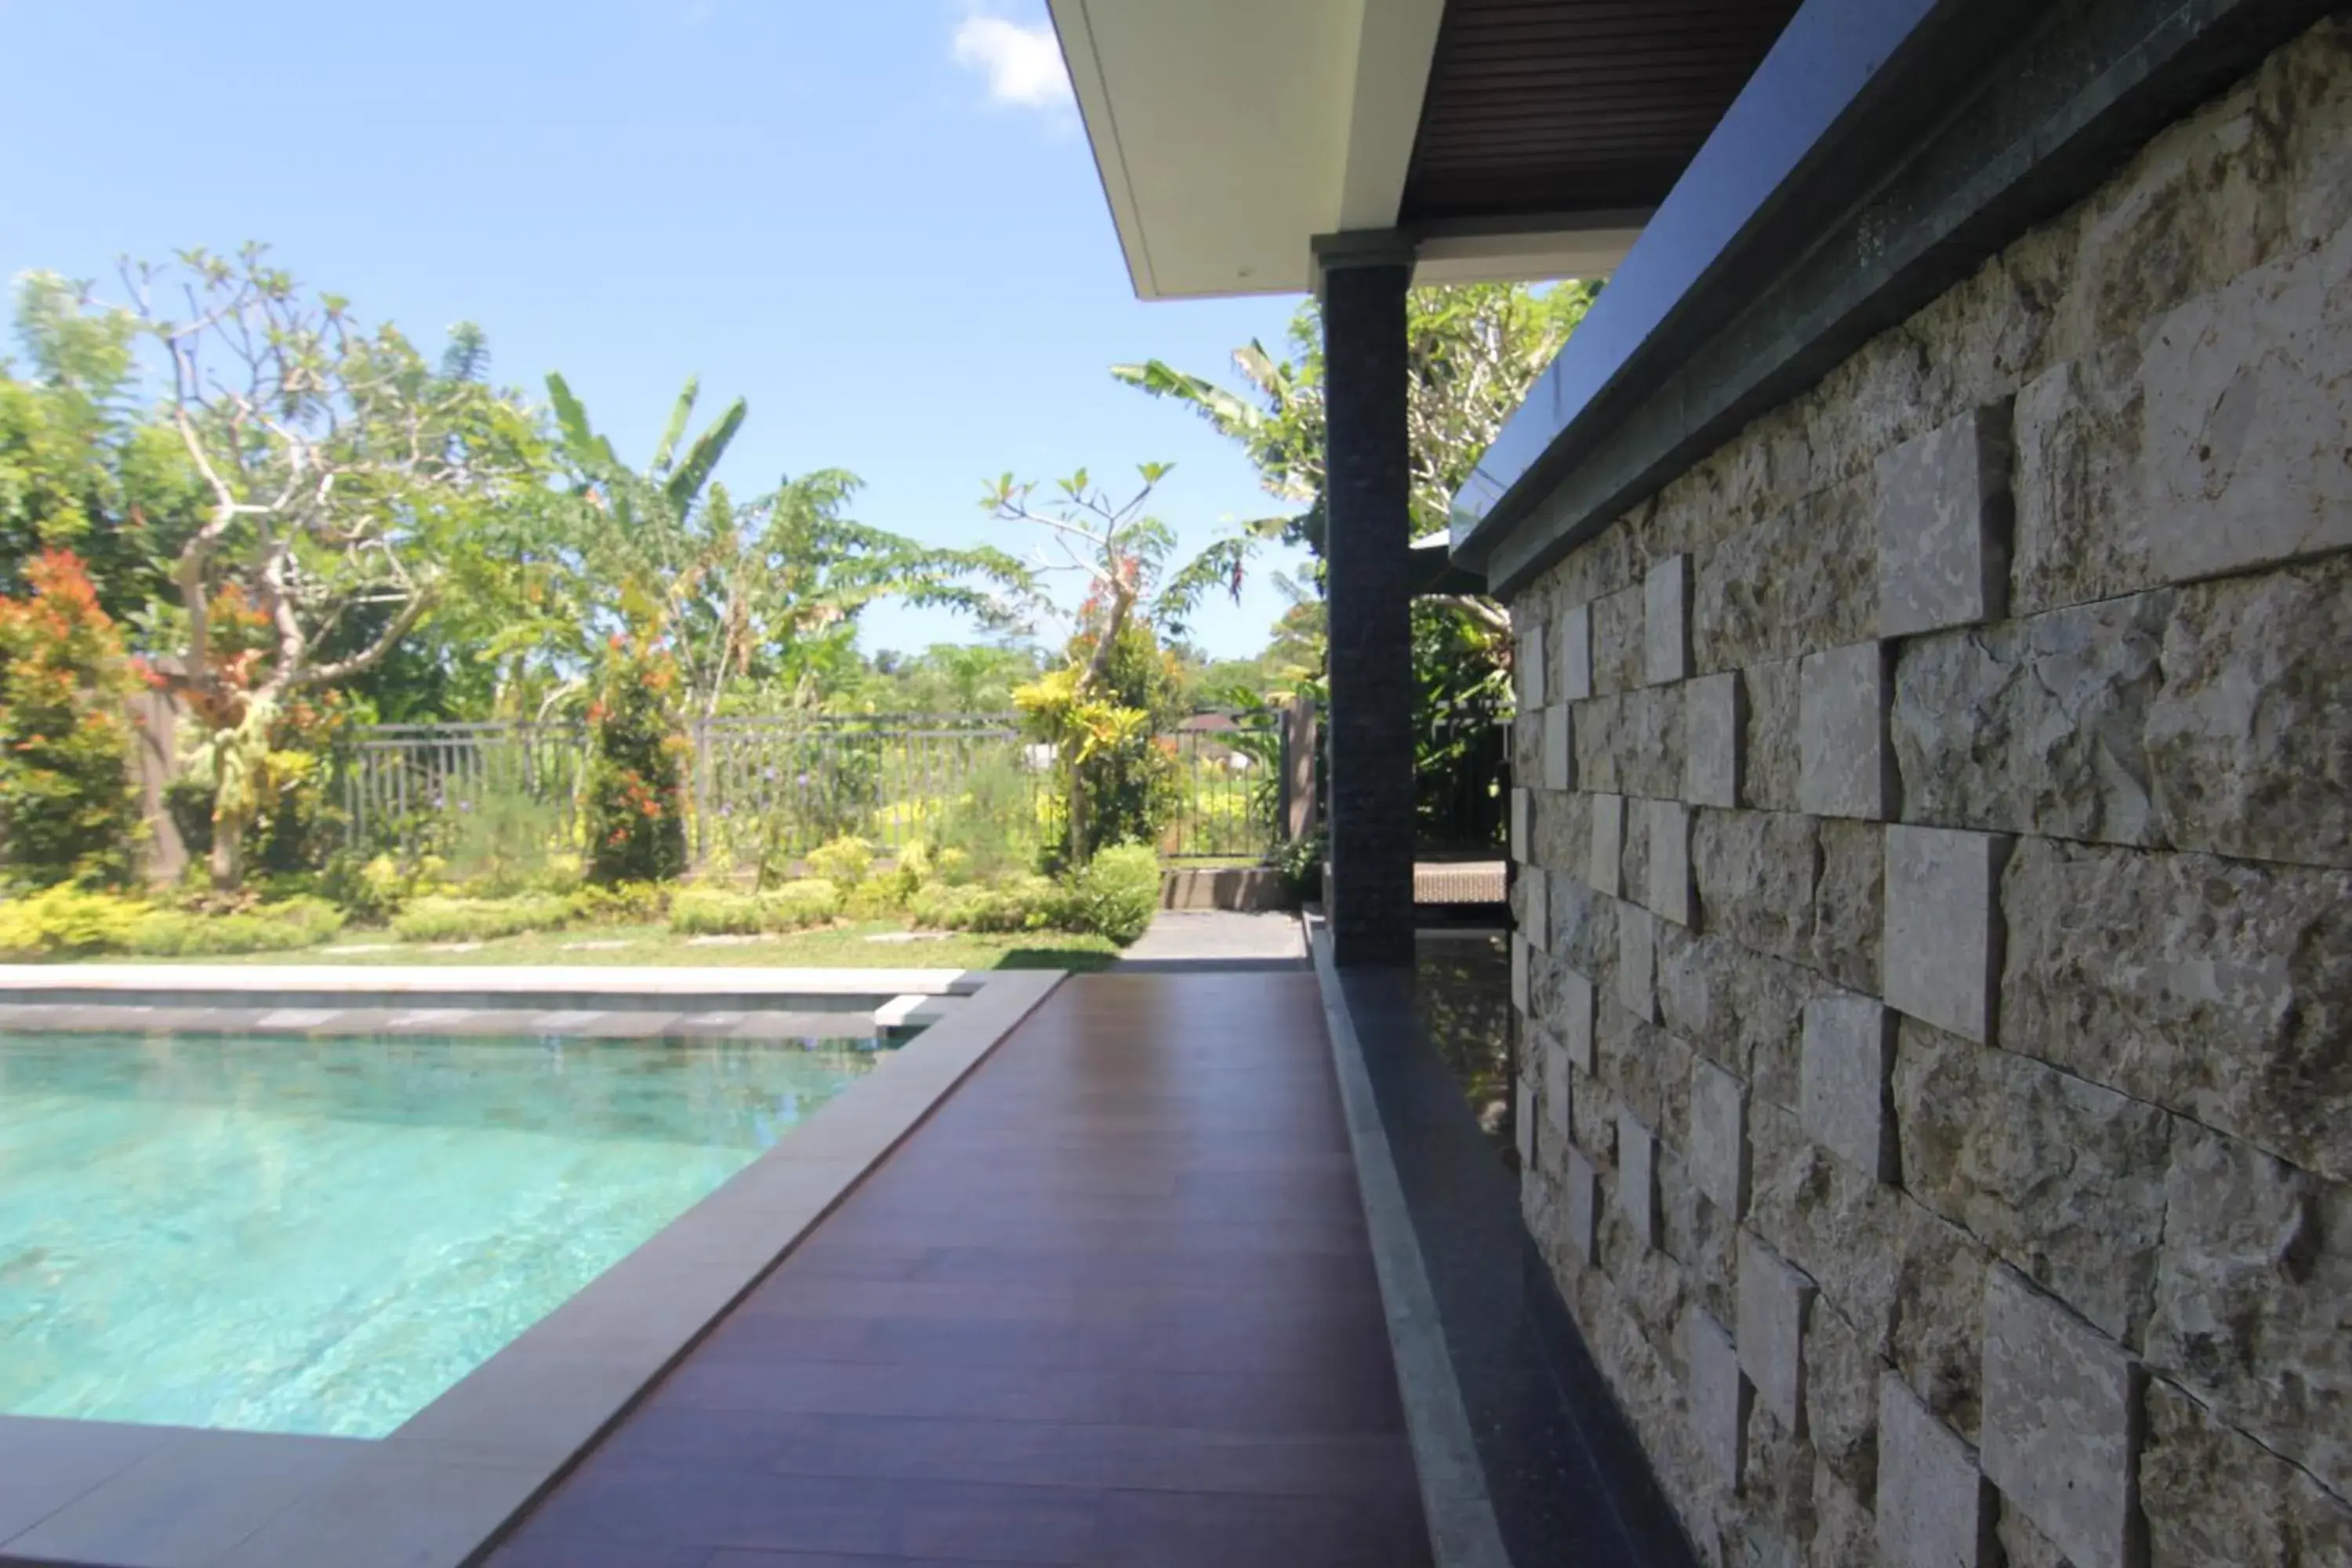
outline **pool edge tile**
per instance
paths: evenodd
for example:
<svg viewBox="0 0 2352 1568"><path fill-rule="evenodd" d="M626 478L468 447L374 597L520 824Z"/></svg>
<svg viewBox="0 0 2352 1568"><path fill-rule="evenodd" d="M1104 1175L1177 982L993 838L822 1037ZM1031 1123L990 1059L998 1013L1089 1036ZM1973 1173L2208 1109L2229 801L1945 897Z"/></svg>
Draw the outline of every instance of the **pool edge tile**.
<svg viewBox="0 0 2352 1568"><path fill-rule="evenodd" d="M372 1446L359 1439L184 1428L156 1428L161 1439L141 1458L6 1542L6 1551L44 1562L105 1563L110 1568L200 1568L268 1523L275 1516L334 1477Z"/></svg>

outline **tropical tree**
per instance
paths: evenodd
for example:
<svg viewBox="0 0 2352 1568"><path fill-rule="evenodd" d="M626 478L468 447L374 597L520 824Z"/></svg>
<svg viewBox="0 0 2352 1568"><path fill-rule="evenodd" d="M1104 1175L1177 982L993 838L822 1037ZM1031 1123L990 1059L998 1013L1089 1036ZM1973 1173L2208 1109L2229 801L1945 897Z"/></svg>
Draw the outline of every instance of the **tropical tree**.
<svg viewBox="0 0 2352 1568"><path fill-rule="evenodd" d="M632 618L659 626L678 670L680 705L699 717L716 714L730 691L756 686L805 706L817 700L824 673L854 664L855 621L864 607L887 595L967 611L992 626L1011 624L1025 601L1027 574L1001 550L939 550L856 521L845 514L860 481L839 468L786 477L772 491L740 501L712 476L748 415L740 397L688 442L699 384L689 379L647 467L638 471L623 463L560 374L547 382L573 500L568 529L551 554L544 593L493 645L497 652L537 648L559 669L583 671L598 643Z"/></svg>
<svg viewBox="0 0 2352 1568"><path fill-rule="evenodd" d="M1149 837L1165 813L1175 763L1157 747L1157 728L1169 717L1179 686L1174 668L1156 639L1181 637L1203 595L1223 587L1238 599L1254 539L1246 533L1217 540L1187 562L1170 566L1178 543L1173 529L1145 509L1171 466L1149 462L1138 468L1141 486L1122 501L1080 469L1041 496L1034 482L1017 482L1009 472L989 488L982 503L995 518L1044 531L1033 565L1041 574L1075 574L1087 587L1061 666L1014 694L1036 734L1055 746L1064 775L1065 852L1069 865L1084 864L1097 848L1128 837Z"/></svg>
<svg viewBox="0 0 2352 1568"><path fill-rule="evenodd" d="M164 354L171 376L161 414L203 486L202 519L180 545L170 569L178 603L152 610L143 634L148 647L176 652L163 677L189 700L200 726L190 768L214 793L211 878L224 890L241 881L246 834L269 797L272 742L289 701L337 685L383 662L436 605L452 560L465 556L476 525L538 481L537 420L520 398L488 384L480 331L461 323L436 363L390 322L365 328L341 296L307 291L253 244L230 258L191 249L167 266L124 265L132 310ZM257 614L268 631L263 645L225 656L215 637L213 605L227 591Z"/></svg>
<svg viewBox="0 0 2352 1568"><path fill-rule="evenodd" d="M16 328L25 363L0 363L0 594L25 593L31 565L49 550L71 550L96 590L100 609L118 625L168 588L170 559L201 521L201 484L173 430L145 416L136 401L135 350L140 324L131 311L87 309L87 288L49 272L21 277L16 288Z"/></svg>
<svg viewBox="0 0 2352 1568"><path fill-rule="evenodd" d="M999 714L1013 707L1013 692L1040 674L1040 654L1034 646L1024 644L976 643L972 644L935 644L911 658L885 650L874 656L867 672L848 693L863 710L918 713Z"/></svg>
<svg viewBox="0 0 2352 1568"><path fill-rule="evenodd" d="M1453 495L1597 297L1598 284L1569 281L1540 291L1523 285L1475 285L1420 289L1407 295L1409 494L1412 536L1423 538L1447 528ZM1325 404L1320 309L1311 300L1294 316L1287 333L1291 358L1277 359L1255 339L1232 356L1246 389L1237 391L1156 360L1111 367L1114 377L1155 396L1171 398L1190 407L1243 448L1259 473L1264 489L1294 510L1257 521L1255 530L1323 552L1325 520ZM1507 615L1493 600L1466 595L1454 602L1465 612L1497 628L1507 628Z"/></svg>
<svg viewBox="0 0 2352 1568"><path fill-rule="evenodd" d="M1418 540L1446 530L1454 494L1597 298L1598 284L1569 281L1540 290L1519 285L1476 285L1414 289L1407 298L1409 501L1412 534ZM1319 310L1311 301L1294 316L1287 333L1290 357L1278 359L1255 340L1233 356L1244 385L1239 391L1156 361L1112 367L1114 376L1153 395L1178 400L1240 446L1258 470L1264 489L1291 509L1251 524L1257 532L1307 546L1317 557L1313 581L1318 597L1326 519L1324 366ZM1416 688L1416 764L1425 820L1444 815L1443 804L1489 785L1473 735L1505 708L1512 646L1507 611L1483 595L1429 595L1416 600L1412 613ZM1322 621L1301 599L1286 620L1287 651L1315 658L1293 688L1312 689L1322 672Z"/></svg>

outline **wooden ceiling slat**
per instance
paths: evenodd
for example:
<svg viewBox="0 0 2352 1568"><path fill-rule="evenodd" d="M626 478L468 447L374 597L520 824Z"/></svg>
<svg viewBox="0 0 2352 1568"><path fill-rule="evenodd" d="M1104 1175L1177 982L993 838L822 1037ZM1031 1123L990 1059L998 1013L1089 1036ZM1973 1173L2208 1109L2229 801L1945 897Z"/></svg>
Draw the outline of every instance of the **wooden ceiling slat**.
<svg viewBox="0 0 2352 1568"><path fill-rule="evenodd" d="M1486 137L1497 131L1549 127L1580 130L1643 123L1713 124L1715 117L1677 101L1621 94L1591 96L1569 113L1539 93L1501 99L1480 105L1477 114L1455 114L1426 132L1418 145L1435 146L1466 134Z"/></svg>
<svg viewBox="0 0 2352 1568"><path fill-rule="evenodd" d="M1555 211L1580 201L1595 206L1651 205L1663 198L1794 12L1798 0L1448 0L1404 194L1402 221Z"/></svg>

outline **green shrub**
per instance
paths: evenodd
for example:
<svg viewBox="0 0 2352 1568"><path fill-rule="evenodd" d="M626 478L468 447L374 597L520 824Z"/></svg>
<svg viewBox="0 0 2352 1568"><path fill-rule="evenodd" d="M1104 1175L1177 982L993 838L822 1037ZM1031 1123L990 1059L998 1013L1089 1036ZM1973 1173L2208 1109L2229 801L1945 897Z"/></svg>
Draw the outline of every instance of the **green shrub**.
<svg viewBox="0 0 2352 1568"><path fill-rule="evenodd" d="M154 909L142 915L129 931L123 944L128 952L143 956L220 955L299 950L317 945L340 931L344 922L344 913L321 898L299 897L243 911L217 914Z"/></svg>
<svg viewBox="0 0 2352 1568"><path fill-rule="evenodd" d="M1156 852L1144 845L1126 844L1105 849L1066 879L1057 923L1066 930L1100 934L1125 947L1141 936L1159 908L1161 879Z"/></svg>
<svg viewBox="0 0 2352 1568"><path fill-rule="evenodd" d="M830 880L839 886L853 886L865 879L875 858L875 847L861 837L845 835L834 838L810 852L806 858L811 877Z"/></svg>
<svg viewBox="0 0 2352 1568"><path fill-rule="evenodd" d="M601 673L600 689L589 710L592 748L585 789L589 880L601 885L673 879L684 872L687 858L685 771L691 748L673 709L679 681L675 661L659 645L616 637Z"/></svg>
<svg viewBox="0 0 2352 1568"><path fill-rule="evenodd" d="M908 891L893 874L885 873L869 877L848 889L845 893L842 912L850 919L867 920L887 917L905 910Z"/></svg>
<svg viewBox="0 0 2352 1568"><path fill-rule="evenodd" d="M352 918L369 922L382 922L399 913L418 892L422 876L420 868L386 853L366 858L352 851L331 856L319 879L320 892Z"/></svg>
<svg viewBox="0 0 2352 1568"><path fill-rule="evenodd" d="M667 917L671 931L685 935L750 934L761 931L759 896L720 888L689 888L679 890L671 900Z"/></svg>
<svg viewBox="0 0 2352 1568"><path fill-rule="evenodd" d="M680 890L671 901L668 921L673 931L687 935L746 934L794 931L829 921L843 909L843 894L835 883L820 877L792 881L764 892L748 893L716 888L694 888Z"/></svg>
<svg viewBox="0 0 2352 1568"><path fill-rule="evenodd" d="M1300 905L1318 901L1322 896L1322 875L1325 847L1319 836L1289 839L1270 856L1270 863L1294 901Z"/></svg>
<svg viewBox="0 0 2352 1568"><path fill-rule="evenodd" d="M1066 897L1063 888L1049 879L1034 873L1021 873L992 883L931 884L921 888L908 900L907 909L919 925L929 929L1002 932L1040 929L1055 923Z"/></svg>
<svg viewBox="0 0 2352 1568"><path fill-rule="evenodd" d="M31 896L0 904L0 954L25 956L92 952L119 950L148 909L142 901L113 894L79 890L67 884Z"/></svg>
<svg viewBox="0 0 2352 1568"><path fill-rule="evenodd" d="M837 884L821 876L793 880L759 896L771 921L764 930L794 930L829 921L841 911L845 899Z"/></svg>
<svg viewBox="0 0 2352 1568"><path fill-rule="evenodd" d="M844 912L854 918L873 918L902 912L918 891L935 879L935 864L929 847L919 840L904 847L890 868L873 870L846 892Z"/></svg>
<svg viewBox="0 0 2352 1568"><path fill-rule="evenodd" d="M583 924L648 924L660 922L668 913L676 888L668 883L626 882L602 887L592 884L577 888L566 897L571 921Z"/></svg>
<svg viewBox="0 0 2352 1568"><path fill-rule="evenodd" d="M40 886L69 881L89 884L120 882L127 877L140 822L128 767L132 735L124 705L136 685L124 653L121 633L103 610L78 556L50 549L24 568L32 593L23 601L0 598L0 860L9 877Z"/></svg>
<svg viewBox="0 0 2352 1568"><path fill-rule="evenodd" d="M417 899L390 922L394 934L404 942L488 941L527 931L557 929L565 924L571 911L567 900L546 894L531 894L499 900L429 897Z"/></svg>

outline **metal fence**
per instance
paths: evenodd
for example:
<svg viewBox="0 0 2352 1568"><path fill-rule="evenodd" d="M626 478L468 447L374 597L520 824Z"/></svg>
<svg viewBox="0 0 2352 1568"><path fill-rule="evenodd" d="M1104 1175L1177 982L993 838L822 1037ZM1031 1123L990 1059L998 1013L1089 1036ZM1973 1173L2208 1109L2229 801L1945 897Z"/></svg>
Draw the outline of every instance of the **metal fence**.
<svg viewBox="0 0 2352 1568"><path fill-rule="evenodd" d="M985 826L1008 834L1045 832L1055 808L1051 750L1025 739L1013 714L901 714L862 716L802 715L711 719L688 725L694 757L688 777L693 855L698 865L719 856L740 865L779 854L798 856L835 837L854 833L887 852ZM409 849L446 841L492 819L539 823L551 840L576 846L589 736L580 724L487 723L369 726L356 732L337 758L342 801L357 844ZM1284 731L1276 721L1196 717L1158 742L1174 758L1180 784L1160 848L1171 858L1257 857L1275 846L1281 819Z"/></svg>
<svg viewBox="0 0 2352 1568"><path fill-rule="evenodd" d="M524 800L551 812L566 842L577 834L576 804L586 756L586 733L579 724L478 723L367 725L346 741L335 761L352 837L360 843L414 846L440 823L462 818L496 802Z"/></svg>

